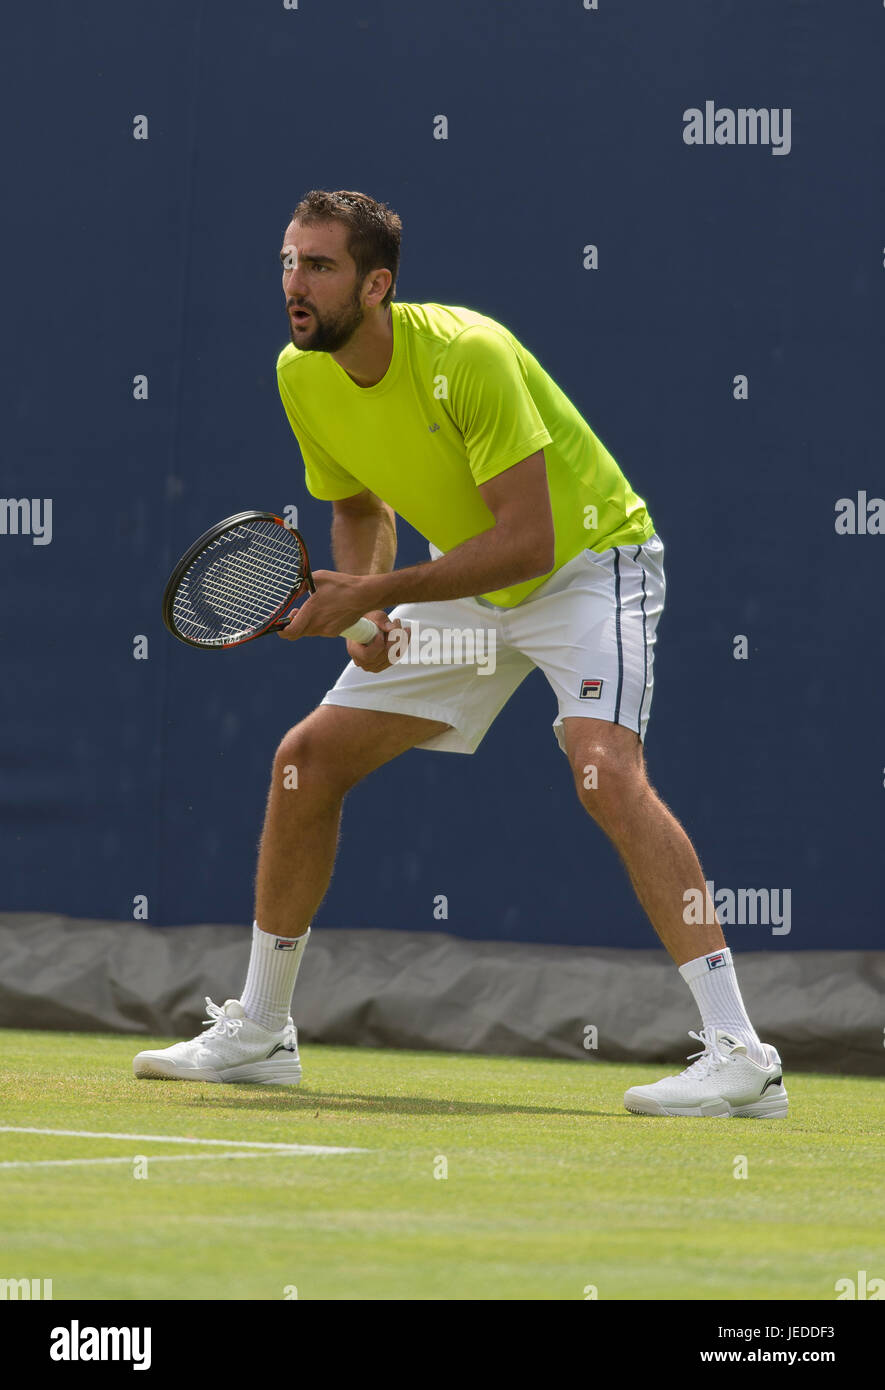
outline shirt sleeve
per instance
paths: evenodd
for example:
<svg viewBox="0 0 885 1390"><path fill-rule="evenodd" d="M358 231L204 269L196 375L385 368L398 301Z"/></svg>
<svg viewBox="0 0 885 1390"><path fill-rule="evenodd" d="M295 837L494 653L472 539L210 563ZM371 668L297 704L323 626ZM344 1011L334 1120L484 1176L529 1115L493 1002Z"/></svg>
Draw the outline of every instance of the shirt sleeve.
<svg viewBox="0 0 885 1390"><path fill-rule="evenodd" d="M282 377L278 374L278 385L282 402L292 429L295 435L304 461L306 486L311 495L318 499L331 501L353 496L365 490L365 485L339 465L314 439L301 422L296 412L292 398L283 381Z"/></svg>
<svg viewBox="0 0 885 1390"><path fill-rule="evenodd" d="M474 481L479 485L505 471L553 441L528 389L523 366L514 348L504 335L494 329L478 325L464 330L451 344L447 357L448 412L463 436Z"/></svg>

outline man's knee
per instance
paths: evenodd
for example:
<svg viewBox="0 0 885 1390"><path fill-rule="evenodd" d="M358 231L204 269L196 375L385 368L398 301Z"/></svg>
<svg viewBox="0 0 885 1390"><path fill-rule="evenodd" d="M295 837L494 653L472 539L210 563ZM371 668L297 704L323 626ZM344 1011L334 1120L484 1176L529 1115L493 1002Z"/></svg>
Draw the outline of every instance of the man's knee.
<svg viewBox="0 0 885 1390"><path fill-rule="evenodd" d="M274 760L274 781L286 789L299 789L322 801L339 799L359 780L359 776L330 731L316 716L319 711L315 711L285 733L278 747Z"/></svg>
<svg viewBox="0 0 885 1390"><path fill-rule="evenodd" d="M599 738L577 750L571 762L577 792L582 805L596 821L607 828L629 818L637 801L650 792L640 745L633 747L616 746L604 738Z"/></svg>

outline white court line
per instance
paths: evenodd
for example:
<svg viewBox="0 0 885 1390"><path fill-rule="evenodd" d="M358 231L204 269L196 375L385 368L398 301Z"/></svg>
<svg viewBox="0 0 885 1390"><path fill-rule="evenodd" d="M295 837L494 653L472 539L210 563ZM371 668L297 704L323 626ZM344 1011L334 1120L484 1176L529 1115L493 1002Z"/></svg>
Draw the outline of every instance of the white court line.
<svg viewBox="0 0 885 1390"><path fill-rule="evenodd" d="M276 1157L294 1157L317 1151L323 1153L328 1150L314 1150L309 1146L301 1146L299 1149L281 1153L255 1152L244 1152L240 1151L218 1154L156 1155L145 1159L150 1164L161 1162L200 1161L205 1162L226 1159L252 1159ZM130 1165L145 1156L131 1156L69 1159L65 1160L20 1161L0 1161L0 1169L19 1168L46 1168L118 1164Z"/></svg>
<svg viewBox="0 0 885 1390"><path fill-rule="evenodd" d="M317 1155L324 1154L364 1153L370 1151L361 1148L309 1145L262 1141L242 1141L206 1138L108 1132L96 1132L28 1127L0 1126L0 1133L22 1133L55 1136L167 1143L211 1145L229 1148L251 1148Z"/></svg>

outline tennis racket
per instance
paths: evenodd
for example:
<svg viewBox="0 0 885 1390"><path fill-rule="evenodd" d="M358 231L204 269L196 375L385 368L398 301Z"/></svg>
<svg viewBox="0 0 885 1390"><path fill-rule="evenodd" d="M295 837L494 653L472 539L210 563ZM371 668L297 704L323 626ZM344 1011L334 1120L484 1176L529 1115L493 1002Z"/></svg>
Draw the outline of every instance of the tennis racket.
<svg viewBox="0 0 885 1390"><path fill-rule="evenodd" d="M311 594L316 590L303 537L283 519L270 512L244 511L220 522L195 541L174 568L163 595L163 620L168 630L182 642L200 649L232 648L286 627L292 615L282 616L305 589ZM363 644L370 642L380 629L369 619L363 617L340 635Z"/></svg>

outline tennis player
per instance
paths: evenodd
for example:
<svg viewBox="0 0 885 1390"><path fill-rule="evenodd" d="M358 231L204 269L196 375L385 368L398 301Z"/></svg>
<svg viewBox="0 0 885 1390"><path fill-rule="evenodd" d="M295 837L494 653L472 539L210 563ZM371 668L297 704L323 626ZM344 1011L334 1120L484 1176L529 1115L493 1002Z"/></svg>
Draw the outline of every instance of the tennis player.
<svg viewBox="0 0 885 1390"><path fill-rule="evenodd" d="M290 1003L314 916L331 879L343 797L364 776L413 747L472 754L508 698L531 670L540 668L556 696L555 736L573 771L579 802L615 845L653 927L695 998L701 1017L698 1059L679 1075L626 1091L627 1109L653 1115L783 1117L788 1111L780 1058L753 1030L692 842L648 781L643 748L652 700L654 645L665 596L664 549L647 508L584 418L528 350L500 323L468 308L394 301L402 222L392 210L362 193L311 191L295 209L281 247L282 281L291 339L276 364L282 401L304 458L308 491L331 504L334 571L315 571L317 592L303 603L281 636L288 641L335 635L364 615L381 630L367 647L348 641L349 663L319 706L285 736L276 755L259 857L251 959L242 995L220 1007L207 1000L210 1028L196 1039L135 1057L136 1076L293 1085L302 1076ZM430 542L430 560L395 570L397 514ZM707 905L705 926L684 920L688 892ZM493 661L471 665L462 659L467 632Z"/></svg>

